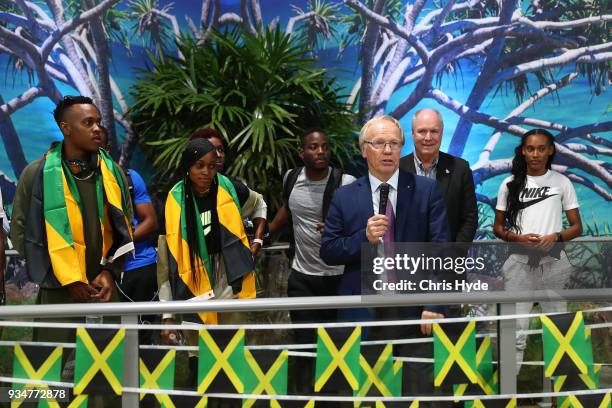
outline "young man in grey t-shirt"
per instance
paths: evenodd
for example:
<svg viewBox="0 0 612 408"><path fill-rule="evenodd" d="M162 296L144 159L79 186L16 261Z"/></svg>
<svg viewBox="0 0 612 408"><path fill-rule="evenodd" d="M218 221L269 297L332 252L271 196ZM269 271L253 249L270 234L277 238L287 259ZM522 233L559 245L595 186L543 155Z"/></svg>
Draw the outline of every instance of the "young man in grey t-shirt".
<svg viewBox="0 0 612 408"><path fill-rule="evenodd" d="M329 166L330 156L330 148L327 135L323 129L309 129L302 134L299 155L305 166L288 171L283 180L285 203L276 214L269 227L271 233L278 232L287 222L292 222L294 256L292 262L288 285L288 297L321 296L337 296L337 289L344 266L328 266L319 256L325 213L325 202L329 203L334 190L339 186L352 183L355 178ZM295 323L336 321L336 310L326 310L294 310L290 312L291 320ZM296 343L315 343L315 330L303 330L295 330Z"/></svg>

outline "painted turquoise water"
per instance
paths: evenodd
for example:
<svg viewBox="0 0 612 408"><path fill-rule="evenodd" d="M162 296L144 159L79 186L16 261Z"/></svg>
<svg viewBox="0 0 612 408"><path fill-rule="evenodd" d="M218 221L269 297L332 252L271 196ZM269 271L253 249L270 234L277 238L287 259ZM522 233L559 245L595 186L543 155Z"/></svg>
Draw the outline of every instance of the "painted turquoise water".
<svg viewBox="0 0 612 408"><path fill-rule="evenodd" d="M526 116L559 123L570 127L610 120L611 110L610 88L604 89L599 96L594 96L585 78L579 77L571 85L540 101L526 112ZM31 161L40 157L52 141L62 137L51 115L54 105L46 98L40 98L11 116L18 132L27 161ZM145 63L144 51L135 44L130 57L121 47L113 46L112 74L130 104L129 86L134 82L136 67L142 67ZM331 48L317 52L321 65L333 69L348 94L359 72L356 48L348 49L341 60L337 60L337 49ZM610 203L584 186L575 185L581 203L583 220L591 224L596 220L599 225L612 224L612 214ZM466 101L477 74L477 66L464 66L456 77L445 77L442 81L440 88L452 97L460 101ZM6 60L0 56L0 71L5 71L0 82L0 92L6 102L29 87L27 77L23 75L13 78L10 72L6 72ZM463 156L473 165L492 132L487 126L475 125L472 129ZM508 95L501 93L486 100L481 108L484 112L500 118L506 116L517 104L513 94ZM441 149L446 149L459 118L456 114L440 106L433 100L422 100L416 108L433 107L442 111L445 123L445 138ZM276 15L281 15L281 26L293 14L287 2L271 0L261 2L266 21ZM518 138L505 133L490 158L495 159L510 157ZM490 197L494 196L504 175L487 181L477 187L478 192ZM194 15L194 3L176 2L173 11L176 16ZM0 152L0 170L10 178L16 179L8 160L6 149L2 148ZM390 100L389 111L407 97L413 88L409 86L398 90ZM134 166L147 175L151 167L137 153ZM237 11L238 3L224 0L224 8L228 11ZM401 122L409 134L411 111ZM59 89L66 94L74 94L75 90L60 84ZM611 162L610 156L588 158ZM591 180L605 188L605 183L590 176ZM612 140L612 132L597 134ZM411 152L411 143L407 143L404 154ZM538 90L538 85L532 82L531 92ZM291 2L304 8L304 1ZM570 71L561 71L556 73L557 78ZM184 21L181 17L180 22L183 27Z"/></svg>

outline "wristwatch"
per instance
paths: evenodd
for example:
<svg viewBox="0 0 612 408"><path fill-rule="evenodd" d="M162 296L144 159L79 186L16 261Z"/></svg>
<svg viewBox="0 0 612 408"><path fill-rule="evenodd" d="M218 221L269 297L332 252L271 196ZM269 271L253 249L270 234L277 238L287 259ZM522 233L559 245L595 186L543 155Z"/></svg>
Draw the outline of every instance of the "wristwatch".
<svg viewBox="0 0 612 408"><path fill-rule="evenodd" d="M563 242L563 237L560 231L559 233L558 231L557 236L557 242Z"/></svg>

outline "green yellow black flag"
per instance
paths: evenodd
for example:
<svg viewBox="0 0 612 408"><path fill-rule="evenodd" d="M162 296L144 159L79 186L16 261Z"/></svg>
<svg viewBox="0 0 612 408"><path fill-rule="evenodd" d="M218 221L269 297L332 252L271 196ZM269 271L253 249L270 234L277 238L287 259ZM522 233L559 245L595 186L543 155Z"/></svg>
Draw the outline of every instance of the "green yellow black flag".
<svg viewBox="0 0 612 408"><path fill-rule="evenodd" d="M74 397L67 407L68 408L87 408L88 404L88 397L85 393L80 395L76 395L72 397Z"/></svg>
<svg viewBox="0 0 612 408"><path fill-rule="evenodd" d="M599 394L575 395L566 396L562 401L560 400L558 404L558 408L608 408L612 407L612 401L610 393L603 393Z"/></svg>
<svg viewBox="0 0 612 408"><path fill-rule="evenodd" d="M462 384L454 385L454 395L459 396L466 395L466 391L470 395L496 395L498 392L498 372L494 369L493 362L493 353L491 343L491 339L488 335L481 338L475 339L478 347L476 355L476 368L477 380L476 384Z"/></svg>
<svg viewBox="0 0 612 408"><path fill-rule="evenodd" d="M54 347L22 346L18 344L14 348L13 371L13 377L16 378L32 380L61 381L61 371L62 351L62 347ZM59 407L57 401L50 399L45 400L40 400L38 407ZM18 390L34 387L24 384L18 383L14 383L11 389ZM15 401L11 403L11 408L16 408L22 405L22 401ZM52 388L46 385L36 385L34 388L42 390Z"/></svg>
<svg viewBox="0 0 612 408"><path fill-rule="evenodd" d="M517 408L517 401L516 397L511 399L501 399L481 400L465 401L464 406L466 408Z"/></svg>
<svg viewBox="0 0 612 408"><path fill-rule="evenodd" d="M381 396L386 397L397 396L401 396L402 386L402 362L393 358L393 345L389 343L385 346L372 346L362 347L360 359L360 376L359 389L353 394L356 396ZM364 406L365 403L355 402L355 407Z"/></svg>
<svg viewBox="0 0 612 408"><path fill-rule="evenodd" d="M314 408L315 406L315 400L304 401L302 400L279 400L280 404L282 408Z"/></svg>
<svg viewBox="0 0 612 408"><path fill-rule="evenodd" d="M544 376L550 377L562 375L587 374L589 367L593 365L592 350L590 336L586 336L582 312L571 313L547 316L541 316L544 359Z"/></svg>
<svg viewBox="0 0 612 408"><path fill-rule="evenodd" d="M140 350L139 361L140 387L147 389L159 389L174 390L174 385L175 361L176 350L159 350L146 349ZM170 407L174 405L167 394L140 394L141 404L150 405L154 405L154 401L157 400L162 408Z"/></svg>
<svg viewBox="0 0 612 408"><path fill-rule="evenodd" d="M112 392L117 395L121 395L122 391L123 357L125 330L101 329L93 329L77 328L74 380L74 394L103 394Z"/></svg>
<svg viewBox="0 0 612 408"><path fill-rule="evenodd" d="M315 374L315 392L324 392L331 391L335 393L346 390L357 391L359 387L359 376L360 368L359 363L361 336L361 327L357 326L352 330L345 328L334 328L327 330L324 328L318 328L317 350Z"/></svg>
<svg viewBox="0 0 612 408"><path fill-rule="evenodd" d="M245 334L245 329L233 330L217 330L209 331L203 328L199 333L198 393L245 393L244 377L249 370L245 360L244 348Z"/></svg>
<svg viewBox="0 0 612 408"><path fill-rule="evenodd" d="M376 401L375 403L369 402L361 402L361 408L419 408L419 400L414 400L409 402L404 402L394 401L390 402Z"/></svg>
<svg viewBox="0 0 612 408"><path fill-rule="evenodd" d="M279 352L272 350L251 350L245 349L244 356L247 363L251 371L251 375L245 377L245 393L259 395L263 394L274 395L287 395L288 359L288 351L286 350ZM261 407L281 408L281 404L275 400L265 400L245 399L242 404L242 408Z"/></svg>
<svg viewBox="0 0 612 408"><path fill-rule="evenodd" d="M189 396L179 395L169 395L165 407L170 408L206 408L208 405L208 399L206 396L200 397Z"/></svg>
<svg viewBox="0 0 612 408"><path fill-rule="evenodd" d="M476 383L478 378L476 367L476 355L475 324L474 320L466 323L446 323L442 325L437 323L433 324L434 344L434 386L438 387L444 384L452 384Z"/></svg>
<svg viewBox="0 0 612 408"><path fill-rule="evenodd" d="M587 389L594 390L599 388L599 381L602 365L600 364L594 364L590 367L589 365L587 374L569 375L564 375L552 378L553 384L553 389L555 392L580 390ZM559 396L558 401L558 407L560 407L571 403L571 401L567 402L567 397L563 396ZM590 342L591 328L585 328L585 334Z"/></svg>
<svg viewBox="0 0 612 408"><path fill-rule="evenodd" d="M568 375L553 377L553 389L556 391L568 391L586 389L597 389L599 386L599 379L602 367L601 364L595 364L590 367L587 374Z"/></svg>

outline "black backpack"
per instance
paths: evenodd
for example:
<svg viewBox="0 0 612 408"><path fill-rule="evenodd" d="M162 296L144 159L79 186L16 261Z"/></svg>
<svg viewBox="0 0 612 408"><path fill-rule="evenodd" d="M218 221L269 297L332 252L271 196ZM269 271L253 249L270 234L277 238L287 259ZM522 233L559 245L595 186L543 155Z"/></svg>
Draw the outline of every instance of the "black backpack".
<svg viewBox="0 0 612 408"><path fill-rule="evenodd" d="M290 242L289 256L291 260L295 252L295 243L292 224L291 213L289 205L289 197L301 172L304 167L300 166L289 171L283 185L283 196L284 204L289 213L289 217L290 229L289 228ZM327 215L333 194L336 189L341 186L343 173L341 169L332 167L324 192L322 210L323 222Z"/></svg>

